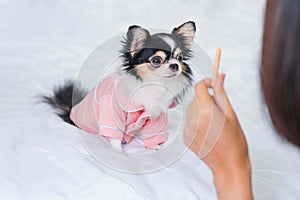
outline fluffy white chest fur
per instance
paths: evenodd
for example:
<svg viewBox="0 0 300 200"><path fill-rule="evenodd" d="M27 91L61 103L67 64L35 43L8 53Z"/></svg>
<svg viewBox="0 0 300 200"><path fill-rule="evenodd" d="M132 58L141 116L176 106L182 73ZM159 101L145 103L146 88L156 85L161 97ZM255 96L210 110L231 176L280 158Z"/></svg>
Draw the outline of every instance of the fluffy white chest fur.
<svg viewBox="0 0 300 200"><path fill-rule="evenodd" d="M186 86L187 85L183 84L184 79L179 77L175 77L171 79L162 79L159 81L156 79L155 81L150 79L144 80L142 81L131 75L125 75L120 82L120 87L121 91L124 95L128 95L127 98L133 103L137 105L143 105L145 109L150 115L153 118L157 118L161 113L166 113L169 107L173 101L177 101L178 96L179 97Z"/></svg>

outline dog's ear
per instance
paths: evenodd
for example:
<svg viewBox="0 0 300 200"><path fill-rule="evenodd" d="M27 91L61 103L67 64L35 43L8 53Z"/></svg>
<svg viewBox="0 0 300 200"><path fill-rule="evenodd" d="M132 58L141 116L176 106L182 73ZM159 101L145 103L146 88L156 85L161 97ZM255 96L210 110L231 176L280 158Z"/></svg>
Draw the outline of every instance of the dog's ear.
<svg viewBox="0 0 300 200"><path fill-rule="evenodd" d="M129 52L131 56L132 56L139 51L144 47L146 41L150 34L149 33L147 30L139 26L135 25L131 26L130 26L127 32L127 43Z"/></svg>
<svg viewBox="0 0 300 200"><path fill-rule="evenodd" d="M194 22L193 21L189 21L184 23L178 27L175 27L172 32L172 34L177 34L184 37L185 43L190 44L194 39L195 34L196 30L196 26Z"/></svg>

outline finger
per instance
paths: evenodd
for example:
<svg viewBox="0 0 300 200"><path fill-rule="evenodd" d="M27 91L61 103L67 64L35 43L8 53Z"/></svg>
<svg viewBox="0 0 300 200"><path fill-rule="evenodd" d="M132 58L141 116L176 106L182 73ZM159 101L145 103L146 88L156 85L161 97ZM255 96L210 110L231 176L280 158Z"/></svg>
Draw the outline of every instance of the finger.
<svg viewBox="0 0 300 200"><path fill-rule="evenodd" d="M207 88L212 88L213 87L212 84L212 78L208 78L204 79L204 80L206 84Z"/></svg>
<svg viewBox="0 0 300 200"><path fill-rule="evenodd" d="M206 82L209 82L209 80L205 79L201 81L196 84L194 88L195 92L195 96L198 103L199 104L206 104L210 102L211 101L211 97L208 92L208 88Z"/></svg>
<svg viewBox="0 0 300 200"><path fill-rule="evenodd" d="M230 103L227 97L227 95L225 91L224 86L225 74L220 74L217 78L215 84L213 88L214 94L214 99L217 105L224 113L227 112L231 112L231 108Z"/></svg>
<svg viewBox="0 0 300 200"><path fill-rule="evenodd" d="M224 88L224 82L225 74L221 74L217 76L213 89L214 95L214 99L218 107L225 113L226 107L225 109L226 101L226 94Z"/></svg>

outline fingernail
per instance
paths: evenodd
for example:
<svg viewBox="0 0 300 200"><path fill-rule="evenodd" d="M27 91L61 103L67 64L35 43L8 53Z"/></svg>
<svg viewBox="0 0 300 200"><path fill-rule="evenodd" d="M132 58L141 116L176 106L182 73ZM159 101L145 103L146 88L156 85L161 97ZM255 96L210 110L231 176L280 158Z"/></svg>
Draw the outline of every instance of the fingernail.
<svg viewBox="0 0 300 200"><path fill-rule="evenodd" d="M221 79L224 84L225 76L226 76L223 72L223 74L221 74Z"/></svg>

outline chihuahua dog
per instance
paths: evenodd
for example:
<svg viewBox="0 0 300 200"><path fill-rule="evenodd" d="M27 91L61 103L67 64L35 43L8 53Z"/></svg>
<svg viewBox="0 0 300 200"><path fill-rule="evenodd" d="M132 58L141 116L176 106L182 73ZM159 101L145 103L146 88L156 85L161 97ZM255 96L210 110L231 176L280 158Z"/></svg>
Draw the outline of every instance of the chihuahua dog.
<svg viewBox="0 0 300 200"><path fill-rule="evenodd" d="M117 71L107 76L92 89L91 91L87 92L75 87L73 82L69 82L55 89L53 96L43 96L44 100L55 108L58 114L63 120L80 128L88 132L100 134L108 138L112 146L117 150L122 151L122 144L127 143L134 137L140 137L143 141L146 148L159 149L161 144L167 140L168 136L168 119L167 114L168 109L174 107L184 95L188 89L192 84L192 72L188 64L189 59L192 57L191 45L195 35L196 28L194 22L190 21L175 28L169 33L157 33L151 35L149 31L137 25L130 26L122 43L121 58L123 63Z"/></svg>

